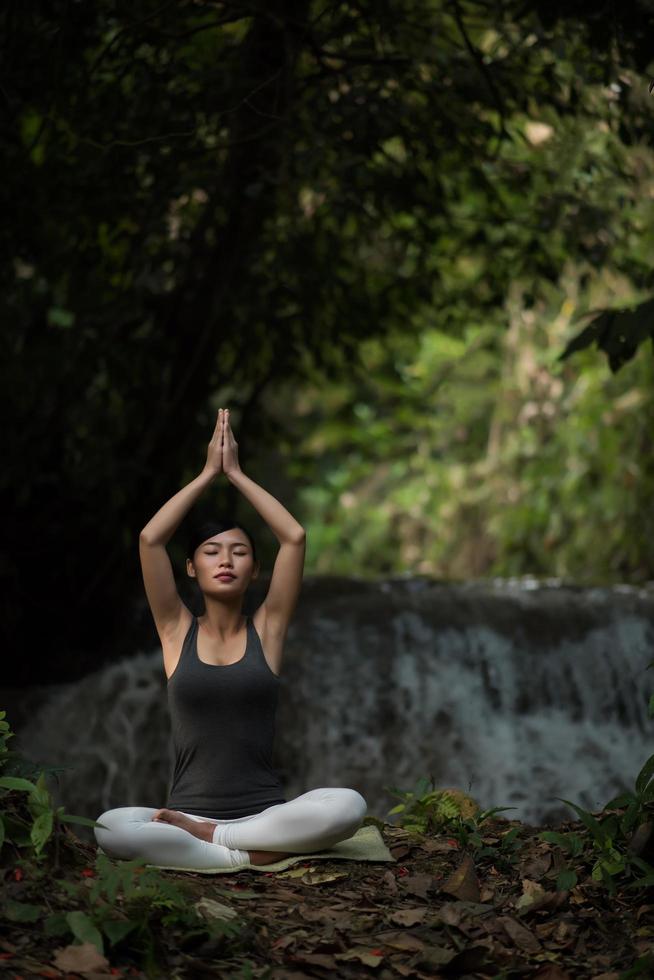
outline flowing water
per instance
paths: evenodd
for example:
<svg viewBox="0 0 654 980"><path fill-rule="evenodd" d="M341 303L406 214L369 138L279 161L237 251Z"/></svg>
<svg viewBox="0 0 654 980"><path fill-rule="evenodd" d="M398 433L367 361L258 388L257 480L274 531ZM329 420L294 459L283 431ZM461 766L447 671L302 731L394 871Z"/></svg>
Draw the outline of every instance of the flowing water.
<svg viewBox="0 0 654 980"><path fill-rule="evenodd" d="M397 802L389 788L412 789L420 777L433 777L436 786L458 787L471 793L483 807L515 807L505 815L531 823L553 823L576 816L557 796L596 811L621 790L632 787L641 765L654 751L654 719L648 718L648 699L654 688L654 671L645 670L654 657L654 588L578 588L526 580L442 584L419 578L383 581L307 578L287 640L281 677L275 757L289 800L314 787L351 786L365 795L370 813L384 818ZM165 678L160 650L152 649L103 668L71 684L57 686L17 732L10 748L41 765L64 767L55 795L70 813L96 817L105 809L126 805L164 806L172 761Z"/></svg>

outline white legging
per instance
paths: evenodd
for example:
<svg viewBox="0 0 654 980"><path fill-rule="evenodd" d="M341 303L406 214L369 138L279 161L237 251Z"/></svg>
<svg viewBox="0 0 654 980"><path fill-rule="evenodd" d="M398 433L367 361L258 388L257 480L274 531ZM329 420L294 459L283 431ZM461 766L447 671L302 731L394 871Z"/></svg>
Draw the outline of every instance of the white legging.
<svg viewBox="0 0 654 980"><path fill-rule="evenodd" d="M129 806L110 809L96 819L107 828L93 827L97 842L108 856L126 860L139 859L156 866L171 866L190 869L233 868L249 863L248 850L265 850L301 854L325 850L353 835L361 824L367 812L367 804L362 795L353 789L342 787L313 789L286 803L271 806L261 812L229 820L184 814L198 821L208 821L216 824L212 842L201 840L182 828L152 819L158 808L142 806Z"/></svg>

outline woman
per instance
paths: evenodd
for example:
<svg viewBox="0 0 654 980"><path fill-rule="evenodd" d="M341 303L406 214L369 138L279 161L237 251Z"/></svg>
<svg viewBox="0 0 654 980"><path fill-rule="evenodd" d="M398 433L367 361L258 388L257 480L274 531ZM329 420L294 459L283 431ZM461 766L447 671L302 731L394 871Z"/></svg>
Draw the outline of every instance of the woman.
<svg viewBox="0 0 654 980"><path fill-rule="evenodd" d="M241 469L227 409L220 409L202 473L170 499L154 516L140 533L140 556L146 593L163 649L175 753L171 790L165 808L121 807L104 812L94 830L99 846L112 857L141 860L152 865L203 870L272 864L294 854L324 850L354 834L367 812L366 800L355 790L342 787L314 789L286 802L279 775L272 765L275 714L284 642L301 586L305 549L305 530L273 496L245 475ZM251 618L241 613L245 592L259 571L254 542L246 530L230 521L201 526L188 544L187 574L197 581L206 605L202 616L195 618L179 596L165 545L196 500L221 472L241 491L268 524L280 544L266 598Z"/></svg>

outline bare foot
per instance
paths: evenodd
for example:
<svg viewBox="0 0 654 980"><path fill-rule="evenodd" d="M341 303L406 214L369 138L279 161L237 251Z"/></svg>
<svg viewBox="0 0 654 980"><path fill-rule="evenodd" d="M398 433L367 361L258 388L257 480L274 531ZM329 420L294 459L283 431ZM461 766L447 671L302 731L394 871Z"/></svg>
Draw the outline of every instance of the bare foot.
<svg viewBox="0 0 654 980"><path fill-rule="evenodd" d="M151 819L158 822L165 822L182 828L201 840L212 842L214 829L216 825L208 821L196 821L177 811L165 808L161 808L155 813Z"/></svg>
<svg viewBox="0 0 654 980"><path fill-rule="evenodd" d="M256 851L249 851L250 863L254 865L271 864L282 860L286 857L294 856L292 852Z"/></svg>
<svg viewBox="0 0 654 980"><path fill-rule="evenodd" d="M187 831L199 839L212 842L216 824L208 821L196 821L177 811L161 807L152 817L153 821L170 823ZM258 851L248 851L250 863L254 865L271 864L293 855L292 852Z"/></svg>

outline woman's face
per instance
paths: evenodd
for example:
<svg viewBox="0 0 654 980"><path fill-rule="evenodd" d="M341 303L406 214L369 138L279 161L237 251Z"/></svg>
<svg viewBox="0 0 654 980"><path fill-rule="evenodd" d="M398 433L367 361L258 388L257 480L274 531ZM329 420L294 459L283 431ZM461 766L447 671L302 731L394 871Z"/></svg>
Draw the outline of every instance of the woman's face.
<svg viewBox="0 0 654 980"><path fill-rule="evenodd" d="M195 577L202 592L217 596L234 594L244 592L252 579L257 574L250 544L246 534L237 527L215 535L200 544L194 553L193 561L187 560L187 572L191 577Z"/></svg>

